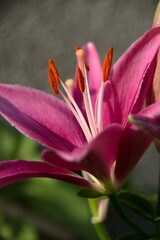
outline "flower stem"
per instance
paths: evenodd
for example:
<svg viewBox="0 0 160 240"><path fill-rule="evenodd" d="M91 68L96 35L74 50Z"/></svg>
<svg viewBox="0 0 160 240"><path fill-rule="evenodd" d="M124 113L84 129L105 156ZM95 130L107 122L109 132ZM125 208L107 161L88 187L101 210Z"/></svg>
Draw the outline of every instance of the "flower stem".
<svg viewBox="0 0 160 240"><path fill-rule="evenodd" d="M99 221L92 223L96 233L99 239L100 240L111 240L105 228L103 223L101 222L97 222ZM92 214L92 218L93 218L97 217L98 213L98 200L96 199L88 199L89 206Z"/></svg>
<svg viewBox="0 0 160 240"><path fill-rule="evenodd" d="M97 233L98 238L99 236L99 240L110 240L110 238L107 232L106 231L105 227L104 227L103 223L95 223L93 225L96 233Z"/></svg>
<svg viewBox="0 0 160 240"><path fill-rule="evenodd" d="M135 232L144 237L148 237L149 235L145 232L137 225L130 220L125 214L121 207L117 198L116 195L112 194L113 195L109 195L109 198L113 205L116 211L125 224L131 229Z"/></svg>

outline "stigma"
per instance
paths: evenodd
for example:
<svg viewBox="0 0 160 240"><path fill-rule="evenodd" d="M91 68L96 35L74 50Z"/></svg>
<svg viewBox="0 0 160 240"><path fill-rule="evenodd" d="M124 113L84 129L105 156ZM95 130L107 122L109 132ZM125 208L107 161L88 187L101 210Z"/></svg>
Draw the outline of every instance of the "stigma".
<svg viewBox="0 0 160 240"><path fill-rule="evenodd" d="M85 51L78 46L75 50L75 53L77 61L77 76L78 86L81 93L83 97L84 107L85 107L86 117L84 117L82 112L78 105L74 99L72 94L74 89L74 80L68 79L64 84L60 77L55 64L53 60L49 59L48 64L48 77L49 83L53 93L56 95L60 95L64 100L70 109L77 120L85 136L87 141L89 142L99 134L103 129L103 105L104 91L106 84L108 77L109 79L110 70L112 65L113 53L113 49L114 48L110 47L105 57L103 65L101 83L99 91L97 98L97 116L94 115L94 113L91 99L91 95L88 83L88 79L87 75L88 71L92 71L89 66L85 57Z"/></svg>

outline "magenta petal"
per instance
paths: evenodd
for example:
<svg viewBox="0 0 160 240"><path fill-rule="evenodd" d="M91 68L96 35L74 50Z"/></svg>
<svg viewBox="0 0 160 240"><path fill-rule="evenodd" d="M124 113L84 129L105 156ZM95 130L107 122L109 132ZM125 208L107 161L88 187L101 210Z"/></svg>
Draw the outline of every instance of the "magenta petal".
<svg viewBox="0 0 160 240"><path fill-rule="evenodd" d="M84 170L81 165L76 162L72 162L66 161L63 159L58 155L51 150L47 150L47 149L43 151L41 156L42 158L45 162L50 164L56 166L71 170Z"/></svg>
<svg viewBox="0 0 160 240"><path fill-rule="evenodd" d="M55 161L58 166L65 166L66 168L73 167L76 169L77 165L76 165L72 163L76 163L79 164L82 169L85 170L101 180L108 179L110 178L110 172L113 162L116 161L117 157L118 146L121 138L121 136L123 133L124 129L121 125L117 124L110 124L105 130L89 143L85 145L82 149L77 149L70 154L70 153L54 150L55 156L55 158L57 154L57 161L53 159L54 160L50 159L47 161L51 163ZM59 158L59 162L63 158L62 162L57 163ZM65 163L65 161L67 162L69 163ZM47 159L46 157L45 160L47 160Z"/></svg>
<svg viewBox="0 0 160 240"><path fill-rule="evenodd" d="M77 147L83 146L86 140L75 118L64 102L52 96L41 91L21 86L15 85L10 85L0 84L0 112L5 119L7 120L21 132L26 135L40 143L51 148L60 149L66 151L70 151Z"/></svg>
<svg viewBox="0 0 160 240"><path fill-rule="evenodd" d="M117 158L117 150L121 136L123 132L123 128L121 125L117 124L111 124L100 134L88 144L85 145L82 149L78 149L72 152L72 154L61 152L63 151L55 151L56 154L65 161L67 161L71 163L76 162L80 165L81 165L82 169L87 171L89 172L96 177L101 179L101 180L105 178L109 179L110 175L110 170L113 163ZM62 167L64 163L65 162L62 162ZM60 162L59 165L60 167Z"/></svg>
<svg viewBox="0 0 160 240"><path fill-rule="evenodd" d="M81 165L89 172L101 180L108 179L109 181L110 177L112 164L116 161L117 157L117 153L120 140L124 130L122 126L118 124L111 124L95 139L89 144L88 149L88 153L87 153L85 158L81 161Z"/></svg>
<svg viewBox="0 0 160 240"><path fill-rule="evenodd" d="M115 121L126 125L128 115L132 110L139 96L146 70L150 70L153 75L153 67L149 68L152 61L155 57L157 53L158 49L160 45L160 27L152 29L146 33L134 43L128 49L115 64L111 73L111 84L112 82L111 92L110 96L105 96L106 103L104 105L104 112L109 111L106 109L110 109L109 123ZM152 78L153 77L148 74L149 78L144 82L148 85ZM104 118L109 117L104 114Z"/></svg>
<svg viewBox="0 0 160 240"><path fill-rule="evenodd" d="M141 157L149 146L153 138L143 131L132 125L128 125L130 126L126 127L121 139L119 146L117 157L117 161L116 165L115 172L116 179L120 182L124 180L132 169L133 169Z"/></svg>
<svg viewBox="0 0 160 240"><path fill-rule="evenodd" d="M91 99L93 106L93 110L95 107L95 103L98 93L101 81L102 81L102 69L101 64L98 53L93 43L90 42L83 46L83 50L85 51L85 57L89 66L90 70L87 72L89 88L90 89ZM75 81L76 79L76 84L73 95L74 95L75 100L78 102L82 109L83 109L83 98L78 86L77 81L77 74L76 72Z"/></svg>
<svg viewBox="0 0 160 240"><path fill-rule="evenodd" d="M132 123L139 127L141 129L149 133L155 137L159 139L160 139L160 121L158 121L148 117L137 115L131 115Z"/></svg>
<svg viewBox="0 0 160 240"><path fill-rule="evenodd" d="M160 119L160 102L158 102L153 104L152 104L146 107L139 112L138 115L151 118L159 121Z"/></svg>
<svg viewBox="0 0 160 240"><path fill-rule="evenodd" d="M9 160L11 161L6 161L0 162L0 188L11 184L15 182L24 180L29 178L40 177L44 177L56 179L80 185L87 187L91 187L91 186L88 181L84 179L78 175L72 172L65 169L53 166L45 163L39 162L28 161L18 160Z"/></svg>
<svg viewBox="0 0 160 240"><path fill-rule="evenodd" d="M160 138L160 103L156 103L147 107L140 112L136 115L133 114L129 116L129 121L152 135L157 138Z"/></svg>

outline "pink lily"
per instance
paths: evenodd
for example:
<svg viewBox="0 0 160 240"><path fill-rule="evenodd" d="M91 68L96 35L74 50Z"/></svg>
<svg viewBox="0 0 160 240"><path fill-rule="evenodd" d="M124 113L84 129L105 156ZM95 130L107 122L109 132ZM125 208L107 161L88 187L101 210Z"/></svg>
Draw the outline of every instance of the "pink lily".
<svg viewBox="0 0 160 240"><path fill-rule="evenodd" d="M153 139L146 133L126 121L130 113L137 114L142 108L147 91L153 79L156 63L156 57L160 43L160 26L150 30L130 46L127 50L114 65L110 72L111 60L111 49L107 55L103 68L103 75L99 58L95 46L91 43L86 44L83 49L78 48L76 51L78 66L78 78L76 74L74 87L69 85L65 86L59 77L53 62L51 60L49 71L53 91L58 94L61 94L66 102L60 100L53 96L38 90L16 85L12 85L0 84L0 112L3 117L22 133L48 148L42 152L43 162L39 162L20 160L5 161L0 163L0 187L3 187L14 182L28 178L35 177L48 177L58 179L91 188L103 194L108 194L117 189L134 167ZM82 170L83 176L78 175L74 170ZM79 86L77 83L77 77L79 81ZM90 70L87 73L88 65Z"/></svg>

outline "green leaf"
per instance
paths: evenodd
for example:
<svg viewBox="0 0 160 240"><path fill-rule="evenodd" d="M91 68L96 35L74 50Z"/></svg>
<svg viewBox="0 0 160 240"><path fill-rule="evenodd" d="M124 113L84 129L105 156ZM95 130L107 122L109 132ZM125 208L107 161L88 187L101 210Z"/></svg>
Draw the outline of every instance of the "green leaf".
<svg viewBox="0 0 160 240"><path fill-rule="evenodd" d="M100 193L93 189L84 188L80 188L76 193L78 196L86 198L96 198L104 196L104 194L102 193Z"/></svg>
<svg viewBox="0 0 160 240"><path fill-rule="evenodd" d="M130 209L142 217L148 220L153 221L154 217L155 217L155 213L154 208L151 202L149 201L145 198L139 195L137 195L133 193L126 190L122 190L117 194L119 199L119 200L122 204Z"/></svg>

